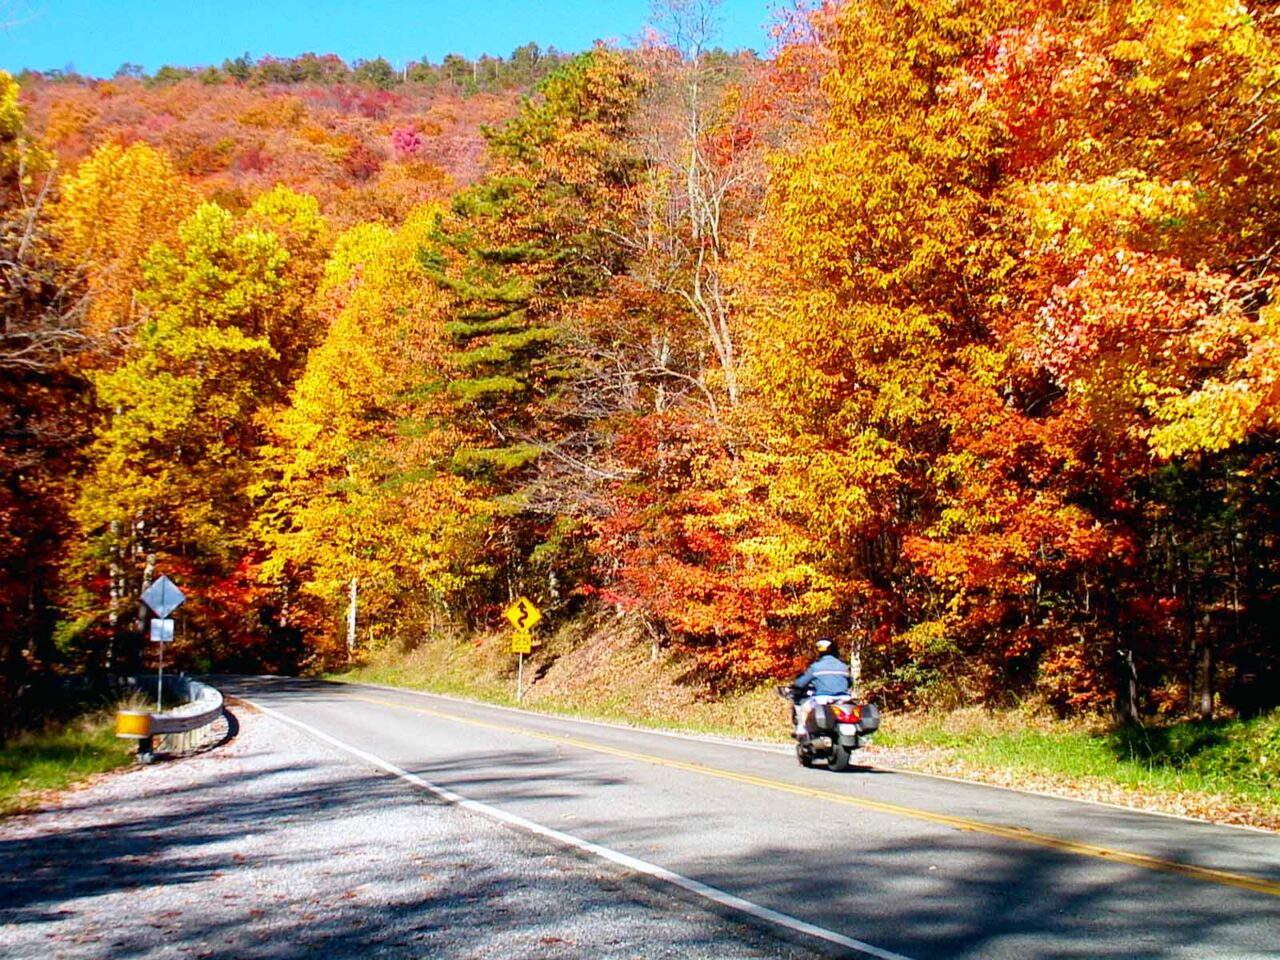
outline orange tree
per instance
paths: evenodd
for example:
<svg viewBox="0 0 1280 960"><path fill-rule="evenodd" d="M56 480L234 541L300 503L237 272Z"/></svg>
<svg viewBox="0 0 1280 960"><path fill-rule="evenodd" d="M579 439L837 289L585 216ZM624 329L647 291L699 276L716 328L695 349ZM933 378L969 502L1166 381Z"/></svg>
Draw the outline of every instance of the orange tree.
<svg viewBox="0 0 1280 960"><path fill-rule="evenodd" d="M1040 14L998 35L956 88L966 104L994 118L1004 142L1006 228L1021 241L1017 293L1003 330L1027 378L1038 375L1053 387L1038 412L1089 425L1076 447L1084 464L1075 497L1104 530L1126 529L1136 553L1127 567L1132 575L1109 585L1107 606L1132 692L1145 679L1155 707L1212 713L1220 659L1229 700L1250 708L1276 662L1264 639L1277 575L1266 548L1277 519L1266 497L1273 482L1272 428L1276 331L1268 272L1277 229L1267 211L1276 196L1274 81L1277 59L1275 20L1238 5L1191 0L1157 5L1072 4ZM1076 672L1068 657L1063 679Z"/></svg>
<svg viewBox="0 0 1280 960"><path fill-rule="evenodd" d="M16 726L29 725L53 700L42 702L40 681L61 668L81 669L88 666L77 652L58 651L52 641L59 583L58 563L72 528L68 511L74 492L69 480L80 460L80 450L89 437L90 423L82 397L86 386L78 358L101 346L82 324L84 287L73 264L66 263L50 233L47 201L55 181L53 165L30 137L17 83L6 73L0 72L0 310L4 317L0 335L0 740Z"/></svg>
<svg viewBox="0 0 1280 960"><path fill-rule="evenodd" d="M1265 209L1273 192L1271 19L1214 3L1030 5L856 1L823 9L815 24L833 66L823 79L824 121L809 143L777 154L764 228L775 241L756 263L750 359L754 397L773 413L769 451L799 468L780 472L773 499L825 546L825 570L864 587L848 614L867 642L886 691L997 697L1009 690L1038 690L1060 706L1101 706L1119 686L1132 702L1139 677L1169 693L1185 678L1211 707L1214 647L1260 667L1256 627L1268 613L1274 575L1260 548L1274 530L1274 512L1266 508L1274 337L1266 276L1273 239Z"/></svg>

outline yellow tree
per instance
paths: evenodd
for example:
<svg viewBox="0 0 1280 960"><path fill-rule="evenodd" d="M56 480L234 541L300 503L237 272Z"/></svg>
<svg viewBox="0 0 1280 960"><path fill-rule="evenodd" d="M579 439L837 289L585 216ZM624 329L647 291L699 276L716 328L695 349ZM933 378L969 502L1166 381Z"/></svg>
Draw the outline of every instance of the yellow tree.
<svg viewBox="0 0 1280 960"><path fill-rule="evenodd" d="M823 14L821 38L832 65L821 84L827 102L821 124L793 148L773 154L770 192L751 263L752 293L740 302L750 321L748 380L753 402L764 405L762 451L773 461L772 508L804 527L825 549L825 569L848 585L841 595L855 600L843 609L859 636L887 642L909 626L915 587L902 551L904 538L932 508L935 495L931 471L947 434L946 395L951 381L997 376L1001 362L982 341L982 328L1010 257L1000 237L988 233L998 154L994 125L947 102L946 90L995 32L1017 20L1019 4L1006 2L976 4L910 0L881 4L854 0Z"/></svg>
<svg viewBox="0 0 1280 960"><path fill-rule="evenodd" d="M332 243L329 226L315 197L278 185L256 198L241 218L242 228L256 229L276 237L288 255L282 273L283 285L278 302L261 316L261 334L268 339L280 360L279 376L286 387L296 379L310 350L319 343L324 334L324 322L317 309L315 294L322 282Z"/></svg>
<svg viewBox="0 0 1280 960"><path fill-rule="evenodd" d="M104 144L72 172L63 176L59 185L60 199L53 205L51 228L66 257L81 266L88 279L90 300L86 318L87 329L96 336L126 340L133 325L141 318L136 295L143 282L143 259L153 243L173 243L178 227L199 203L199 197L173 166L167 155L139 141L125 148L113 143Z"/></svg>
<svg viewBox="0 0 1280 960"><path fill-rule="evenodd" d="M309 634L313 654L323 661L342 656L341 612L358 592L361 647L394 635L395 625L440 611L469 577L467 559L477 551L463 543L474 529L465 483L447 469L458 440L444 423L441 353L446 296L428 281L418 253L440 226L442 209L430 204L415 211L397 232L374 224L352 228L337 240L318 297L331 322L323 342L312 352L287 406L274 418L262 460L262 501L256 526L268 554L262 574L280 593L279 618Z"/></svg>
<svg viewBox="0 0 1280 960"><path fill-rule="evenodd" d="M178 227L175 246L156 244L144 262L138 301L145 319L120 364L91 376L103 418L80 489L77 516L84 540L72 561L90 578L106 573L112 597L85 597L89 614L104 607L113 625L159 562L206 587L224 578L239 563L245 540L254 453L260 441L256 417L263 406L284 395L288 373L272 340L284 338L282 324L298 298L291 294L290 250L279 237L250 222L237 223L229 212L213 204L203 204ZM205 628L216 633L228 628L211 611Z"/></svg>

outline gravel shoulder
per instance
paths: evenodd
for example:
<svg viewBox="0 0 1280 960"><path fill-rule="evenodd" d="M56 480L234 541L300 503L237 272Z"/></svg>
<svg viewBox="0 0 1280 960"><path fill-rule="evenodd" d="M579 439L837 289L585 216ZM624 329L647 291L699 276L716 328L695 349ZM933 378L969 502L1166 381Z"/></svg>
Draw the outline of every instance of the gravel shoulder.
<svg viewBox="0 0 1280 960"><path fill-rule="evenodd" d="M316 957L579 958L770 958L814 956L814 948L721 916L697 901L637 879L611 864L574 853L441 801L410 785L362 766L265 715L236 707L236 736L202 754L104 776L50 799L44 810L0 820L0 958L289 958Z"/></svg>

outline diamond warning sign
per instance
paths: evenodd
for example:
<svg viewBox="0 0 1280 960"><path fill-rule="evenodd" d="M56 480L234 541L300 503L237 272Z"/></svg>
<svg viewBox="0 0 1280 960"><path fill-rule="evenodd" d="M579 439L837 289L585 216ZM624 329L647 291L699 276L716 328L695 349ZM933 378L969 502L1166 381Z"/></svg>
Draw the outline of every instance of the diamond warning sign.
<svg viewBox="0 0 1280 960"><path fill-rule="evenodd" d="M503 613L517 631L530 631L542 618L542 614L530 600L522 596L508 607Z"/></svg>

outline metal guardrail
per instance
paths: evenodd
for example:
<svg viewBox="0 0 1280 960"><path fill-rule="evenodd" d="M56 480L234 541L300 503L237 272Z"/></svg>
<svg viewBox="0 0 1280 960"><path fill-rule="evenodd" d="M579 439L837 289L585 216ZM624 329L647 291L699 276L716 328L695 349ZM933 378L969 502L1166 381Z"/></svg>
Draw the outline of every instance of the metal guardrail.
<svg viewBox="0 0 1280 960"><path fill-rule="evenodd" d="M181 705L163 713L152 713L137 711L121 711L117 713L116 733L118 737L138 740L138 759L148 763L157 752L184 753L204 745L212 735L212 726L222 718L224 711L224 697L219 689L181 675L177 677L165 677L163 688L165 695ZM130 685L139 689L156 689L156 681L148 679L142 682L134 681Z"/></svg>

